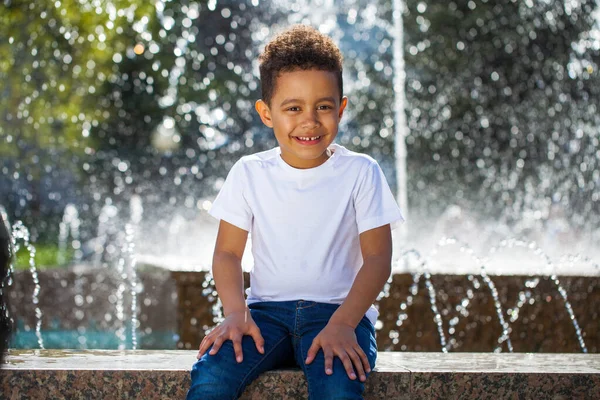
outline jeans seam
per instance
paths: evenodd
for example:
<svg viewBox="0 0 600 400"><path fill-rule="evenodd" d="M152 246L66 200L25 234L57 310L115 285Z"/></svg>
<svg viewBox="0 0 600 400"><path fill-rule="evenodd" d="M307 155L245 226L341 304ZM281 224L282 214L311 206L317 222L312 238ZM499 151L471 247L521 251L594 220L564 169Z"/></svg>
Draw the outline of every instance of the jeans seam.
<svg viewBox="0 0 600 400"><path fill-rule="evenodd" d="M302 368L307 382L307 386L308 396L309 400L313 398L311 394L311 386L309 380L308 368L306 364L304 358L302 361ZM303 358L303 352L302 341L301 338L299 342L300 352L301 358Z"/></svg>
<svg viewBox="0 0 600 400"><path fill-rule="evenodd" d="M241 395L241 393L239 393L240 389L244 386L244 384L249 376L251 375L253 371L255 371L262 362L264 362L265 358L271 354L287 337L285 335L281 340L274 345L270 351L266 353L260 361L245 375L241 382L236 391L236 398L239 397L238 394Z"/></svg>
<svg viewBox="0 0 600 400"><path fill-rule="evenodd" d="M297 305L296 307L294 321L293 332L293 336L297 338L298 336L299 338L298 331L298 326L299 312L299 308Z"/></svg>

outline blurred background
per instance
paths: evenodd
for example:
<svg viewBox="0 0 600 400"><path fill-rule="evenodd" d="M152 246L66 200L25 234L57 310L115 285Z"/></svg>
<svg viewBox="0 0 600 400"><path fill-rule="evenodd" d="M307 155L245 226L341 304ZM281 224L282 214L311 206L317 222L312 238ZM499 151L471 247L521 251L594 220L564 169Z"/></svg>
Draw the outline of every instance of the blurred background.
<svg viewBox="0 0 600 400"><path fill-rule="evenodd" d="M506 237L535 242L547 253L597 255L600 242L600 73L600 6L596 0L459 0L455 1L311 0L206 0L72 0L40 1L2 0L0 8L0 208L14 235L16 256L12 270L40 270L85 263L110 267L125 276L132 261L175 268L207 269L210 263L216 224L206 213L230 168L239 157L276 146L272 133L262 125L252 106L260 96L257 56L270 37L294 23L307 23L332 37L344 53L344 84L349 103L337 141L348 148L369 154L380 163L394 191L400 189L397 183L395 142L402 139L406 145L407 238L396 235L396 247L427 252L441 237L453 235L482 253ZM394 78L403 77L405 126L398 126ZM402 54L393 49L397 39L402 39ZM394 57L404 58L404 65L394 64ZM399 16L404 24L400 35L397 29ZM3 286L11 286L9 273ZM86 303L85 295L74 303Z"/></svg>

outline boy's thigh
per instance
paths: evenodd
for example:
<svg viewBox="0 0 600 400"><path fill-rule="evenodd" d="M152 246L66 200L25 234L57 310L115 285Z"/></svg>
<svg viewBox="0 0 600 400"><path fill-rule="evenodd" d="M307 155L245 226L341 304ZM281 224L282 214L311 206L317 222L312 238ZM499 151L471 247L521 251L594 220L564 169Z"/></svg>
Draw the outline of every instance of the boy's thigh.
<svg viewBox="0 0 600 400"><path fill-rule="evenodd" d="M259 376L262 372L276 368L293 358L293 348L290 334L284 325L278 323L276 319L265 317L265 313L258 313L251 310L252 317L261 331L264 341L264 355L258 352L254 339L250 336L244 335L242 339L243 362L237 363L232 340L224 342L218 352L213 355L208 354L212 345L201 358L193 365L191 373L191 385L187 399L233 399L239 397L247 385Z"/></svg>
<svg viewBox="0 0 600 400"><path fill-rule="evenodd" d="M340 357L334 356L333 363L333 374L328 376L325 372L324 352L320 348L315 359L306 366L305 361L310 347L314 339L327 324L332 314L337 309L336 305L318 303L303 319L302 334L296 348L296 362L304 368L309 388L309 395L311 399L360 399L364 390L364 384L358 378L354 380L350 379ZM355 330L357 341L367 357L372 371L375 366L377 354L377 348L373 324L364 316ZM367 378L370 374L365 371Z"/></svg>

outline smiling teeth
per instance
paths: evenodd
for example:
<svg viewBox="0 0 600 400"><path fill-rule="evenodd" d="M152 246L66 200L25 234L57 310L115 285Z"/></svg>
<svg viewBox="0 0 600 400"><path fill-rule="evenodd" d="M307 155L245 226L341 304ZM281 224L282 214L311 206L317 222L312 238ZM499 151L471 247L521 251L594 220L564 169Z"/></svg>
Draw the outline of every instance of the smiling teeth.
<svg viewBox="0 0 600 400"><path fill-rule="evenodd" d="M315 140L319 139L321 136L317 136L315 137L296 137L300 140L306 141Z"/></svg>

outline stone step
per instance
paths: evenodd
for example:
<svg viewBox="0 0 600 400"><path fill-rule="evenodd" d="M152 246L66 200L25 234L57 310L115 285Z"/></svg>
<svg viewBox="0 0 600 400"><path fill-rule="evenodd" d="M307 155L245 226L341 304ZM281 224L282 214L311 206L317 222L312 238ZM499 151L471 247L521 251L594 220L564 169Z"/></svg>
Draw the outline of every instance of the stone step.
<svg viewBox="0 0 600 400"><path fill-rule="evenodd" d="M365 399L424 399L445 398L502 399L507 398L546 399L600 399L600 354L494 353L425 353L379 352L376 367L366 383ZM197 352L186 350L86 350L10 350L0 372L0 399L184 399L190 382L189 373ZM300 369L282 369L268 372L262 375L246 389L242 399L307 399L306 381Z"/></svg>

